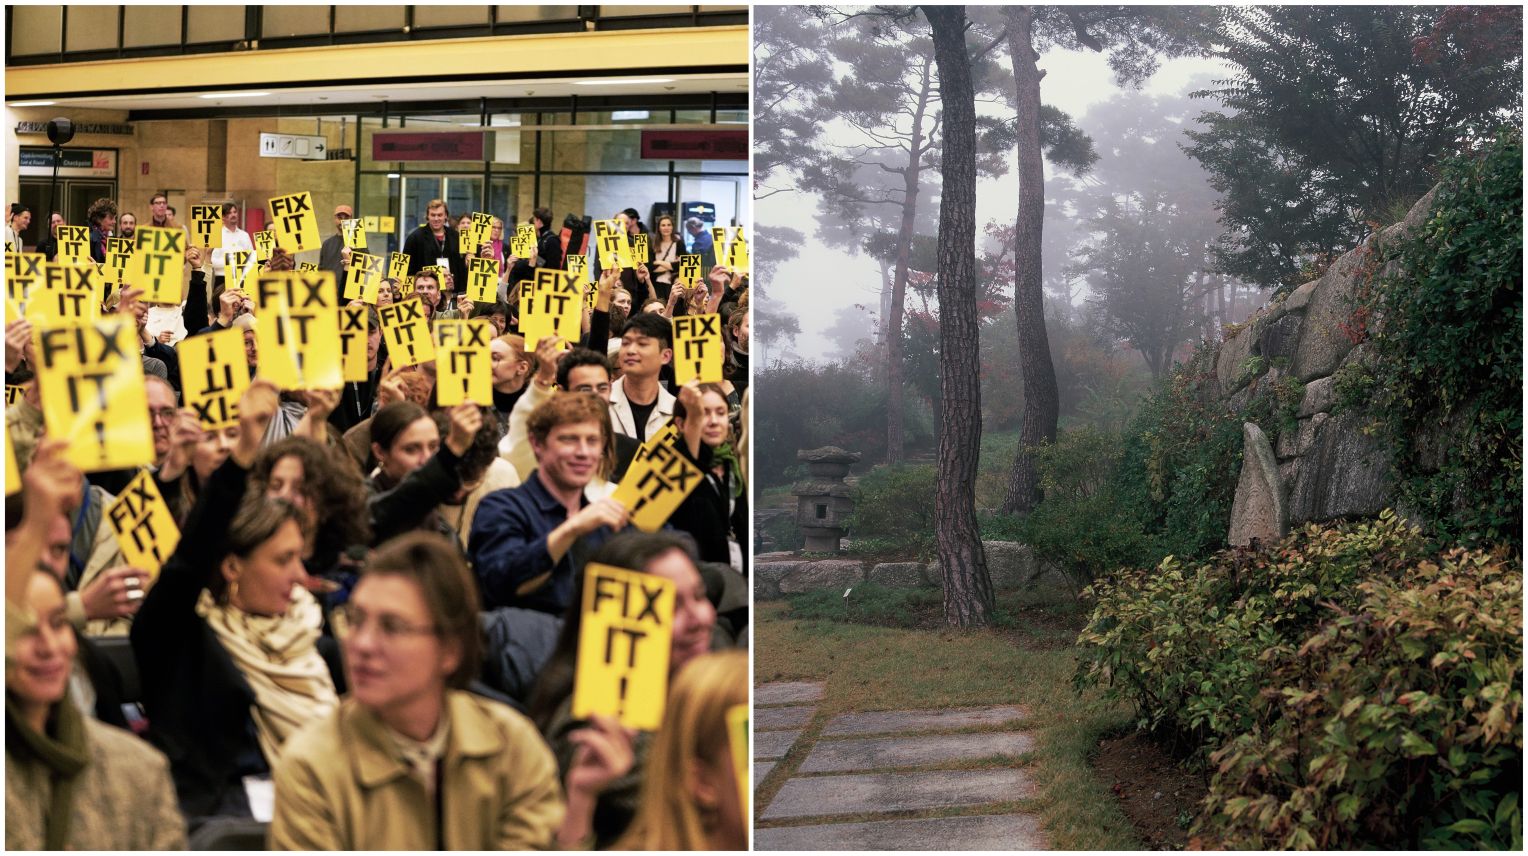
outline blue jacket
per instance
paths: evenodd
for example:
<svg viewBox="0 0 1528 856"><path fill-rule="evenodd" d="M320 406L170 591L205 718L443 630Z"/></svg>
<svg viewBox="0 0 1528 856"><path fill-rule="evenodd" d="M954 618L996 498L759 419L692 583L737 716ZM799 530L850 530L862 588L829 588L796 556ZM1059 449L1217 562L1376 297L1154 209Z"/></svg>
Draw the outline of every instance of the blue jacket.
<svg viewBox="0 0 1528 856"><path fill-rule="evenodd" d="M613 534L606 526L579 538L562 558L554 563L546 547L549 534L568 519L566 508L542 485L536 470L519 486L491 492L482 499L472 521L468 550L483 602L484 611L510 606L563 615L571 604L575 574L581 571L586 557ZM550 572L550 577L526 593L517 592L522 585ZM581 508L589 503L586 497L580 497Z"/></svg>

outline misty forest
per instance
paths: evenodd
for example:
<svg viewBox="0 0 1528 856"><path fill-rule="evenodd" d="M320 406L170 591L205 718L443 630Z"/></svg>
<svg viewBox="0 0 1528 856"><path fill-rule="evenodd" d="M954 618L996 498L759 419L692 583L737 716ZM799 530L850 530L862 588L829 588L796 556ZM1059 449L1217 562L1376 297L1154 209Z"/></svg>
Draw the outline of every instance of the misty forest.
<svg viewBox="0 0 1528 856"><path fill-rule="evenodd" d="M1121 838L1090 837L1111 824L1065 808L1097 795L1046 791L1044 822L1053 846L1521 848L1522 723L1522 8L1497 6L755 6L755 251L763 295L755 310L758 595L788 602L758 619L810 636L811 619L964 634L1059 632L1069 704L1087 712L1073 750L1092 758L1100 741L1134 734L1197 786L1166 822L1122 798ZM1079 55L1107 61L1113 88L1084 102L1068 96ZM810 449L858 453L845 481L826 486ZM777 297L805 279L813 291L878 295L837 305ZM1151 84L1165 65L1193 70L1181 88ZM812 322L837 309L825 337Z"/></svg>

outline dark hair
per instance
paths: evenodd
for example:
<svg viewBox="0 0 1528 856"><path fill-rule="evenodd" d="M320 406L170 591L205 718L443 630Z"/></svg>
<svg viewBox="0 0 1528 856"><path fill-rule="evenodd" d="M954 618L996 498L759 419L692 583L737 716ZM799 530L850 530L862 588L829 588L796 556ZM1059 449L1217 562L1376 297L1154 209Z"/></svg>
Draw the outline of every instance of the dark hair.
<svg viewBox="0 0 1528 856"><path fill-rule="evenodd" d="M502 436L501 424L498 418L484 408L484 416L481 426L474 436L471 445L460 459L457 470L463 482L475 480L484 474L498 454L498 444ZM442 437L446 436L450 430L450 409L437 409L431 415Z"/></svg>
<svg viewBox="0 0 1528 856"><path fill-rule="evenodd" d="M221 205L221 214L225 215L231 211L239 208L236 202L229 201L231 202L226 202Z"/></svg>
<svg viewBox="0 0 1528 856"><path fill-rule="evenodd" d="M559 359L557 368L556 381L559 388L565 390L570 389L569 378L572 369L583 366L599 366L605 370L607 377L613 374L608 356L587 348L577 347L571 349Z"/></svg>
<svg viewBox="0 0 1528 856"><path fill-rule="evenodd" d="M163 192L156 192L150 197L149 204L152 206L155 200L163 198L167 203L168 199L167 194Z"/></svg>
<svg viewBox="0 0 1528 856"><path fill-rule="evenodd" d="M17 202L10 203L10 216L15 217L30 210L27 206Z"/></svg>
<svg viewBox="0 0 1528 856"><path fill-rule="evenodd" d="M109 215L114 216L117 212L117 206L114 201L106 198L99 198L89 208L87 214L87 221L93 224L99 223L105 217Z"/></svg>
<svg viewBox="0 0 1528 856"><path fill-rule="evenodd" d="M394 402L382 408L373 416L370 429L370 440L385 449L390 449L398 436L417 420L429 418L429 414L418 404L407 400Z"/></svg>
<svg viewBox="0 0 1528 856"><path fill-rule="evenodd" d="M290 436L262 449L249 476L259 492L264 493L276 464L286 457L296 457L303 467L303 490L312 508L317 524L314 547L314 559L338 555L350 546L370 544L371 538L366 489L353 460L347 455L332 455L326 446L306 437Z"/></svg>
<svg viewBox="0 0 1528 856"><path fill-rule="evenodd" d="M571 694L580 633L585 574L575 574L573 596L555 648L535 684L528 707L528 714L545 736L548 732L553 718L564 700ZM649 562L673 550L679 550L698 567L698 553L693 538L685 533L664 531L649 533L628 530L611 538L591 555L587 561L645 573Z"/></svg>
<svg viewBox="0 0 1528 856"><path fill-rule="evenodd" d="M503 315L507 318L509 315L509 308L507 303L500 301L491 303L483 302L475 304L470 318L487 318L494 314L499 314Z"/></svg>
<svg viewBox="0 0 1528 856"><path fill-rule="evenodd" d="M476 677L479 671L484 647L479 616L480 603L476 583L463 560L459 549L434 532L414 531L393 538L377 549L361 572L361 578L373 574L391 574L411 580L418 586L440 639L456 641L461 650L461 659L457 667L447 679L447 686L464 690Z"/></svg>
<svg viewBox="0 0 1528 856"><path fill-rule="evenodd" d="M622 336L634 330L646 337L660 340L660 348L672 348L672 321L659 314L651 312L639 312L628 318Z"/></svg>
<svg viewBox="0 0 1528 856"><path fill-rule="evenodd" d="M541 222L545 227L550 228L553 224L553 213L551 208L546 206L535 208L533 212L533 217Z"/></svg>
<svg viewBox="0 0 1528 856"><path fill-rule="evenodd" d="M639 212L634 208L628 208L619 213L625 214L630 219L635 222L640 222L641 218Z"/></svg>
<svg viewBox="0 0 1528 856"><path fill-rule="evenodd" d="M296 506L284 499L267 497L263 491L247 491L223 538L223 543L226 548L225 556L232 555L246 559L260 546L269 540L289 521L297 523L300 531L302 519L300 510ZM207 587L217 601L225 600L229 583L223 576L220 562L208 574Z"/></svg>

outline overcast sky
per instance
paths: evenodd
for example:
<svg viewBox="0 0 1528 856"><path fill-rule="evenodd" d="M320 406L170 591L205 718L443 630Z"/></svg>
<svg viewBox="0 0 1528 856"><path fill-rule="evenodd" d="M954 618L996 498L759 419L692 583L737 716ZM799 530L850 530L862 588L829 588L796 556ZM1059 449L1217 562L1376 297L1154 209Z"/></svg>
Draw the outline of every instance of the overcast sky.
<svg viewBox="0 0 1528 856"><path fill-rule="evenodd" d="M796 356L813 361L829 361L841 347L827 331L840 321L840 311L860 303L878 314L881 280L878 264L865 255L851 255L811 239L818 201L815 194L787 191L755 201L755 216L757 224L789 226L809 235L796 258L781 262L762 294L772 304L783 303L798 318L802 331L792 348L770 347L767 359ZM1088 51L1053 51L1044 55L1038 65L1049 73L1042 82L1042 102L1059 108L1078 120L1095 104L1107 100L1119 91L1104 55ZM1010 157L1010 168L1002 178L978 181L977 217L978 235L992 219L1011 223L1016 215L1017 183L1015 158ZM1148 95L1174 95L1183 91L1194 77L1207 74L1224 77L1226 67L1213 60L1190 58L1165 61L1141 91Z"/></svg>

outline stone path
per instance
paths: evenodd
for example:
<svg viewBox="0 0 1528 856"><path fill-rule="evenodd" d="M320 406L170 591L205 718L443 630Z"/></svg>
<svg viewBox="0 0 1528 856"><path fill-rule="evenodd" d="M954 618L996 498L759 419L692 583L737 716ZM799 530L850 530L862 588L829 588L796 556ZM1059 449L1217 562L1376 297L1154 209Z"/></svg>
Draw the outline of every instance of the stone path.
<svg viewBox="0 0 1528 856"><path fill-rule="evenodd" d="M1010 809L1002 804L1033 797L1037 790L1021 757L1035 748L1033 737L1020 729L1025 712L1014 705L954 710L918 710L841 714L822 723L815 712L826 686L816 682L766 683L755 688L754 781L756 791L781 766L786 777L768 801L755 805L757 850L981 850L1045 849L1047 842L1036 817L1025 813L996 813ZM911 811L952 816L906 818Z"/></svg>

